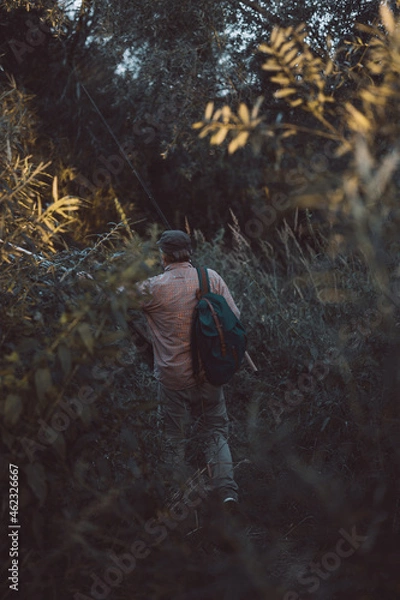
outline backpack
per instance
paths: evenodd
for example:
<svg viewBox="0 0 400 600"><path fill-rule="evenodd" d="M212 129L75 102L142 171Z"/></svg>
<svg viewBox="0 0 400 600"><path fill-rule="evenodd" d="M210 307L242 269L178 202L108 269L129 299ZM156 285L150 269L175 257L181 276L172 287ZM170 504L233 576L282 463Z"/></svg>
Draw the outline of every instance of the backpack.
<svg viewBox="0 0 400 600"><path fill-rule="evenodd" d="M199 374L200 368L204 369L206 378L212 385L219 386L228 382L239 368L245 355L247 340L244 328L227 303L223 296L211 292L207 269L197 267L200 289L195 293L199 301L194 310L191 337L191 346L193 370L196 378Z"/></svg>

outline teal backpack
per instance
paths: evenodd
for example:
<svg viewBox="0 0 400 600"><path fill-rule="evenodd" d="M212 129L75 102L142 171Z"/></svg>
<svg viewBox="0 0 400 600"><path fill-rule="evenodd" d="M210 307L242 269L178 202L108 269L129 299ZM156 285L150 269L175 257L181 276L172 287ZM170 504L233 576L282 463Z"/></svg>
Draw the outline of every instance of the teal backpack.
<svg viewBox="0 0 400 600"><path fill-rule="evenodd" d="M206 379L215 386L219 386L228 382L239 368L245 355L247 340L244 328L227 303L223 296L211 292L207 269L197 268L200 288L196 294L199 301L195 308L193 319L191 338L192 363L195 377L197 377L202 366L205 373Z"/></svg>

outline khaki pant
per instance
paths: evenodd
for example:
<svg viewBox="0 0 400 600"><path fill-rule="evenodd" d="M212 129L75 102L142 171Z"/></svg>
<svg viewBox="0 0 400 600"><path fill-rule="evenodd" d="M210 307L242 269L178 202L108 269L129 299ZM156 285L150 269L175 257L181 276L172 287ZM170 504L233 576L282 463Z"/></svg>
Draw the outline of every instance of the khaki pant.
<svg viewBox="0 0 400 600"><path fill-rule="evenodd" d="M228 419L222 387L216 387L205 381L200 385L182 390L169 390L159 383L159 401L161 413L163 418L166 441L166 459L173 469L174 480L183 482L187 474L184 462L186 434L186 427L189 415L196 420L198 435L201 439L206 460L209 466L212 486L222 498L230 497L237 499L238 486L234 480L232 459L230 449L227 441L228 431Z"/></svg>

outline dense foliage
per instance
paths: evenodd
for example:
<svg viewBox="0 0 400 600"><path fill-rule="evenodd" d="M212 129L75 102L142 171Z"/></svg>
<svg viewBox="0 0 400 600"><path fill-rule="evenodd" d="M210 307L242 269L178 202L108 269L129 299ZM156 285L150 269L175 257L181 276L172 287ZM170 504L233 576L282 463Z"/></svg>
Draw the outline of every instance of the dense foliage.
<svg viewBox="0 0 400 600"><path fill-rule="evenodd" d="M399 122L400 25L397 2L270 2L247 0L183 2L89 1L80 3L1 1L0 92L0 337L1 489L9 496L10 464L18 466L19 584L22 599L210 599L397 598L399 589L399 309L400 303ZM186 455L193 474L187 484L192 501L171 500L153 379L151 349L137 303L123 292L159 269L154 241L166 223L191 230L195 243L194 263L215 268L226 280L241 310L258 376L245 366L226 388L236 475L248 521L245 528L224 522L218 509L204 501L208 479L196 430L191 435ZM3 502L2 523L17 517ZM4 534L0 546L8 553L11 542ZM7 582L9 562L2 563L2 579Z"/></svg>

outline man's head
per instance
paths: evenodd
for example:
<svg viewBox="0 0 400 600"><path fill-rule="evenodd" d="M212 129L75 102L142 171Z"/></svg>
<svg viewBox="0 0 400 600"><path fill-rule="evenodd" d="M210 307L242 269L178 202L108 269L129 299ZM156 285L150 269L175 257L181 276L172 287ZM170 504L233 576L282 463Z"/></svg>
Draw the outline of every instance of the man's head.
<svg viewBox="0 0 400 600"><path fill-rule="evenodd" d="M168 264L175 262L180 262L189 261L192 251L190 236L181 230L166 230L161 236L157 243L162 254L163 259L163 263Z"/></svg>

